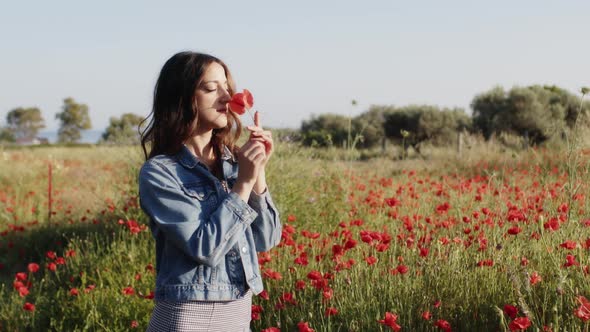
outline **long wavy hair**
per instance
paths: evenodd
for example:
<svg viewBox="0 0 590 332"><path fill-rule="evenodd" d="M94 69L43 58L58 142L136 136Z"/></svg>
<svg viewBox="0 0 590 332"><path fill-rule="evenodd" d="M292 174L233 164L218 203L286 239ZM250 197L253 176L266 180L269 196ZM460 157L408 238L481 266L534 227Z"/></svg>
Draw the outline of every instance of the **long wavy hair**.
<svg viewBox="0 0 590 332"><path fill-rule="evenodd" d="M197 127L198 109L195 95L196 89L201 83L204 74L209 65L215 62L219 64L224 68L229 87L228 91L232 96L235 92L235 83L226 64L216 57L207 54L187 51L175 54L165 63L161 71L154 90L153 108L150 114L139 124L138 131L140 132L142 149L146 160L161 154L172 155L179 152L184 141L191 137L193 129ZM242 130L242 126L238 116L229 110L227 127L219 129L214 129L211 140L216 158L220 157L224 146L228 147L234 153L236 149L236 143ZM139 128L151 117L151 119L143 131ZM151 146L148 154L147 145Z"/></svg>

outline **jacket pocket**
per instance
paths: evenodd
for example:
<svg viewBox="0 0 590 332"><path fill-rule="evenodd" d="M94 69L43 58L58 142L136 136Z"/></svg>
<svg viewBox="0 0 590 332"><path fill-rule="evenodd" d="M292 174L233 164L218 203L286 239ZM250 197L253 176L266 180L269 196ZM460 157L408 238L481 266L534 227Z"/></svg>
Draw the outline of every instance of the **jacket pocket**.
<svg viewBox="0 0 590 332"><path fill-rule="evenodd" d="M196 183L186 183L181 185L182 190L185 194L198 200L202 202L207 202L211 200L216 195L212 195L215 193L213 188L209 184L202 182L198 182Z"/></svg>

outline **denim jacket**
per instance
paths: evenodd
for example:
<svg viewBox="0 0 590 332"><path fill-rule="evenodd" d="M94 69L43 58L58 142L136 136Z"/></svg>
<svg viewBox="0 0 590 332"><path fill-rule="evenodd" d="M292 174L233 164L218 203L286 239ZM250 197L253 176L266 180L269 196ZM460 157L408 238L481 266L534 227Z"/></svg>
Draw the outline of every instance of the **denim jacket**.
<svg viewBox="0 0 590 332"><path fill-rule="evenodd" d="M282 228L277 210L267 189L261 196L252 192L247 204L237 194L229 191L237 179L238 164L226 147L222 159L224 181L220 181L183 145L181 151L175 155L158 155L145 162L139 173L139 188L140 206L150 219L150 228L156 243L156 281L155 300L175 301L194 300L216 301L233 300L242 297L249 288L256 295L264 289L257 256L257 252L267 251L280 242Z"/></svg>

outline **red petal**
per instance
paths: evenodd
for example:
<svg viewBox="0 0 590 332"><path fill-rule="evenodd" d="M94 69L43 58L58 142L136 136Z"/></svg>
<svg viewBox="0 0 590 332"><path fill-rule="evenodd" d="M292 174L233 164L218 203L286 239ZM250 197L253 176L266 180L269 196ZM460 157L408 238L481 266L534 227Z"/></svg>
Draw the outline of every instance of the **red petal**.
<svg viewBox="0 0 590 332"><path fill-rule="evenodd" d="M254 103L253 95L251 94L249 90L245 89L243 91L244 97L243 101L244 100L246 108L248 109L252 107L253 107Z"/></svg>

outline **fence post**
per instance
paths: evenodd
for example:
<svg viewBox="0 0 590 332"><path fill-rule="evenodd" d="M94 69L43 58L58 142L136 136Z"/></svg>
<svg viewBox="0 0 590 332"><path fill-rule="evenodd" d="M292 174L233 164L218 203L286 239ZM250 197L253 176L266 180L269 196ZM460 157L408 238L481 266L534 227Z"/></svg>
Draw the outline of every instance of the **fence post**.
<svg viewBox="0 0 590 332"><path fill-rule="evenodd" d="M50 224L52 212L52 165L50 160L48 163L48 221Z"/></svg>
<svg viewBox="0 0 590 332"><path fill-rule="evenodd" d="M461 157L463 148L463 138L462 140L463 132L461 131L457 133L457 152L459 157Z"/></svg>

